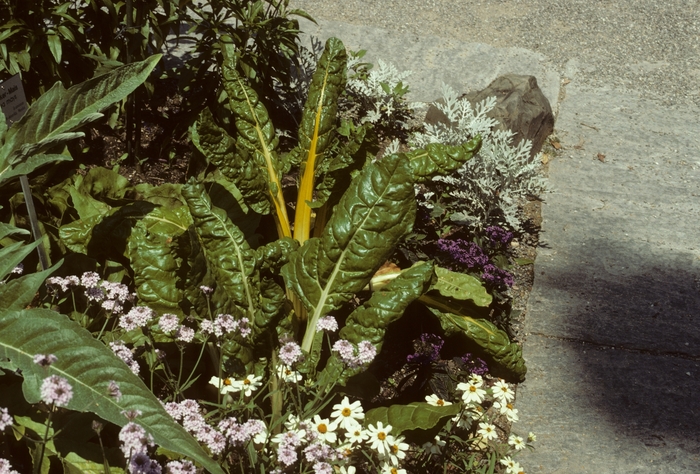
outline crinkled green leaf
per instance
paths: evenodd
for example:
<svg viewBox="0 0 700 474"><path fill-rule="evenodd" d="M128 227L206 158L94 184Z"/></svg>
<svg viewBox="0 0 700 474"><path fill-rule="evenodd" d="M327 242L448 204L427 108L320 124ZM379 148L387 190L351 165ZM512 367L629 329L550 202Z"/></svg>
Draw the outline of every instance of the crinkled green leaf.
<svg viewBox="0 0 700 474"><path fill-rule="evenodd" d="M455 272L439 267L435 267L435 271L437 279L431 289L437 290L443 296L460 300L472 300L477 306L484 307L488 307L491 303L493 298L488 292L481 281L476 277L463 273Z"/></svg>
<svg viewBox="0 0 700 474"><path fill-rule="evenodd" d="M223 129L216 124L213 116L208 108L203 110L196 124L189 130L193 144L197 147L210 163L214 164L221 172L229 180L239 189L246 204L257 213L266 214L270 213L270 204L268 192L268 182L265 174L261 173L260 168L251 157L248 149L242 149L237 153L235 140Z"/></svg>
<svg viewBox="0 0 700 474"><path fill-rule="evenodd" d="M481 146L481 138L478 136L461 145L453 146L433 143L428 145L423 149L412 151L406 154L410 161L415 181L420 182L426 181L437 175L446 175L460 167L477 153Z"/></svg>
<svg viewBox="0 0 700 474"><path fill-rule="evenodd" d="M189 240L188 229L192 221L188 208L182 206L173 210L155 208L136 224L128 240L128 253L133 271L137 294L141 303L160 313L181 313L180 304L184 298L184 286L180 272L183 260L176 249L181 236Z"/></svg>
<svg viewBox="0 0 700 474"><path fill-rule="evenodd" d="M258 263L258 268L262 271L266 271L277 272L283 265L287 263L292 252L299 248L299 243L295 240L291 238L282 238L256 249L256 255Z"/></svg>
<svg viewBox="0 0 700 474"><path fill-rule="evenodd" d="M253 322L258 308L260 279L256 267L256 254L246 241L243 233L229 220L224 211L213 206L202 185L191 181L183 187L182 192L188 204L197 234L201 240L209 268L213 272L217 285L212 300L223 301L224 305L219 309L223 312L241 311Z"/></svg>
<svg viewBox="0 0 700 474"><path fill-rule="evenodd" d="M228 96L231 109L234 113L237 132L236 149L240 154L245 149L266 180L267 190L270 201L275 209L275 217L280 237L291 237L291 231L284 198L282 192L280 163L275 150L279 141L276 135L274 127L265 107L254 90L248 86L236 70L236 54L232 43L221 42L224 59L222 66L222 77L225 90Z"/></svg>
<svg viewBox="0 0 700 474"><path fill-rule="evenodd" d="M461 409L460 404L454 404L446 406L434 406L427 403L420 402L416 402L406 405L393 405L389 407L381 407L370 410L365 414L365 423L375 425L379 422L382 422L384 426L390 425L392 427L391 434L395 436L405 431L419 429L428 430L434 427L447 417L452 417L459 413Z"/></svg>
<svg viewBox="0 0 700 474"><path fill-rule="evenodd" d="M121 67L103 75L74 86L67 90L58 82L32 105L21 119L12 125L5 135L5 142L0 150L0 181L5 180L5 175L14 166L26 161L28 157L41 153L51 147L72 139L76 137L75 130L84 125L102 117L101 111L114 103L123 99L145 81L162 55L154 55L146 60ZM46 162L40 160L34 162L37 166Z"/></svg>
<svg viewBox="0 0 700 474"><path fill-rule="evenodd" d="M376 271L392 253L396 245L410 230L415 219L416 207L412 180L407 160L403 157L395 155L368 165L352 183L337 205L333 215L320 238L312 238L291 256L289 263L282 267L281 271L288 287L294 291L308 311L309 317L306 334L302 346L307 352L310 348L314 329L319 318L338 309L364 287Z"/></svg>
<svg viewBox="0 0 700 474"><path fill-rule="evenodd" d="M516 382L522 382L525 378L527 370L522 354L522 350L519 345L510 341L506 333L487 320L480 319L443 312L433 308L429 308L438 318L446 335L462 334L482 348L493 359L497 366L490 368L491 373Z"/></svg>
<svg viewBox="0 0 700 474"><path fill-rule="evenodd" d="M156 443L170 450L184 455L200 463L212 473L223 473L219 465L208 456L195 439L170 417L160 402L136 375L102 343L93 338L91 334L66 316L45 309L33 309L18 311L5 311L0 316L0 357L8 358L20 367L24 378L23 391L28 403L40 402L40 388L43 378L53 374L66 378L73 388L73 396L66 408L81 412L91 412L119 426L125 425L128 421L121 411L128 410L139 410L143 413L135 420L153 436ZM32 357L37 354L55 354L58 360L47 369L34 363ZM109 395L109 381L116 381L123 396L119 401Z"/></svg>
<svg viewBox="0 0 700 474"><path fill-rule="evenodd" d="M64 245L73 252L87 254L87 246L90 241L94 227L105 217L101 215L94 215L85 219L80 219L64 225L59 228L59 237Z"/></svg>
<svg viewBox="0 0 700 474"><path fill-rule="evenodd" d="M298 133L301 162L300 173L301 179L299 187L294 228L294 236L301 244L309 238L311 225L311 208L309 204L313 201L317 167L323 162L325 153L330 146L334 135L339 96L345 88L347 59L347 54L343 44L338 38L330 38L326 41L325 48L313 77Z"/></svg>

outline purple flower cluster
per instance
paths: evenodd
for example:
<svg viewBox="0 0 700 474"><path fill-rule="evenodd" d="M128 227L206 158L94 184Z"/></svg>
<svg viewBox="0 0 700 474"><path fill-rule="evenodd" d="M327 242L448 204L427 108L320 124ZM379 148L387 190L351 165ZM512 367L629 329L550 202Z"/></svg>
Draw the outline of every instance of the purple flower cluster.
<svg viewBox="0 0 700 474"><path fill-rule="evenodd" d="M133 308L126 314L121 316L119 320L119 326L123 328L127 331L146 326L155 316L155 312L149 308L144 306L138 306Z"/></svg>
<svg viewBox="0 0 700 474"><path fill-rule="evenodd" d="M338 324L336 319L332 316L328 315L328 316L323 317L318 320L316 330L321 331L334 332L338 330Z"/></svg>
<svg viewBox="0 0 700 474"><path fill-rule="evenodd" d="M283 344L279 351L279 358L286 366L291 367L297 362L301 360L303 356L303 353L300 346L296 342L290 341Z"/></svg>
<svg viewBox="0 0 700 474"><path fill-rule="evenodd" d="M129 468L128 472L132 474L162 474L162 468L156 460L150 458L147 453L141 452L132 456L129 464Z"/></svg>
<svg viewBox="0 0 700 474"><path fill-rule="evenodd" d="M47 287L51 292L60 287L61 291L65 292L72 287L82 286L84 288L86 297L90 301L99 303L103 309L113 314L118 314L122 312L124 304L128 301L133 301L134 295L129 292L127 285L101 280L100 276L95 272L86 272L79 278L73 275L65 277L51 277L46 280Z"/></svg>
<svg viewBox="0 0 700 474"><path fill-rule="evenodd" d="M230 314L221 314L216 317L214 321L204 320L200 323L200 328L203 334L213 334L218 337L237 331L241 336L245 338L249 336L251 332L251 329L249 325L249 320L247 317L243 317L236 321Z"/></svg>
<svg viewBox="0 0 700 474"><path fill-rule="evenodd" d="M498 226L491 226L484 229L485 233L489 240L491 245L496 248L509 244L513 238L513 233L506 230Z"/></svg>
<svg viewBox="0 0 700 474"><path fill-rule="evenodd" d="M448 240L450 239L440 239L435 243L438 249L449 256L452 261L461 266L471 269L481 268L489 262L489 258L480 247L476 243L462 239Z"/></svg>
<svg viewBox="0 0 700 474"><path fill-rule="evenodd" d="M481 276L482 280L495 286L507 286L512 287L514 283L514 279L512 274L505 270L499 268L492 264L488 264L483 267L483 272Z"/></svg>
<svg viewBox="0 0 700 474"><path fill-rule="evenodd" d="M130 459L137 454L142 453L147 453L148 448L154 446L153 437L145 431L143 427L132 421L123 426L119 434L119 439L121 443L120 448L125 458Z"/></svg>
<svg viewBox="0 0 700 474"><path fill-rule="evenodd" d="M13 423L12 417L10 416L7 408L0 408L0 432L2 432L7 426L11 426Z"/></svg>
<svg viewBox="0 0 700 474"><path fill-rule="evenodd" d="M196 474L196 467L192 462L188 461L179 461L170 461L166 466L166 474Z"/></svg>
<svg viewBox="0 0 700 474"><path fill-rule="evenodd" d="M58 360L54 354L37 354L33 356L33 362L38 365L45 368L50 366Z"/></svg>
<svg viewBox="0 0 700 474"><path fill-rule="evenodd" d="M483 375L488 373L488 367L485 361L479 358L474 358L471 353L467 353L461 357L461 361L465 364L468 371L473 374L479 375Z"/></svg>
<svg viewBox="0 0 700 474"><path fill-rule="evenodd" d="M418 363L418 364L435 362L440 360L440 352L444 344L444 340L435 334L427 333L423 333L420 338L413 341L415 353L407 355L407 361L410 363Z"/></svg>

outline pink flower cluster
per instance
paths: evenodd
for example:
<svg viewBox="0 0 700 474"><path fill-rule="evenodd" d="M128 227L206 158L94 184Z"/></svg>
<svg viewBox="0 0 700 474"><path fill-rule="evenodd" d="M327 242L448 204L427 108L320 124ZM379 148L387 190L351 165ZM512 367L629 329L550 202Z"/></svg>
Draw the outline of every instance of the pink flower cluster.
<svg viewBox="0 0 700 474"><path fill-rule="evenodd" d="M40 391L41 393L41 399L48 405L65 406L69 403L73 396L72 388L66 379L57 375L51 375L43 380Z"/></svg>
<svg viewBox="0 0 700 474"><path fill-rule="evenodd" d="M0 432L2 432L7 426L11 426L13 423L12 417L10 416L7 408L0 408Z"/></svg>
<svg viewBox="0 0 700 474"><path fill-rule="evenodd" d="M338 355L346 366L350 368L355 368L367 365L373 361L377 354L376 347L367 341L361 341L357 347L357 355L355 352L355 348L351 342L340 338L332 347L332 351L338 353Z"/></svg>
<svg viewBox="0 0 700 474"><path fill-rule="evenodd" d="M242 446L249 441L260 435L266 435L266 427L263 421L260 420L250 419L244 423L238 423L235 417L230 417L224 419L219 422L218 428L227 438L232 446Z"/></svg>
<svg viewBox="0 0 700 474"><path fill-rule="evenodd" d="M79 278L73 275L65 277L50 277L45 281L50 290L58 288L63 292L67 292L69 288L81 286L84 288L86 297L90 301L99 303L103 309L113 314L118 314L122 312L125 302L133 300L134 295L130 293L127 286L123 284L101 280L100 276L95 272L86 272Z"/></svg>
<svg viewBox="0 0 700 474"><path fill-rule="evenodd" d="M146 326L155 316L155 312L149 308L144 306L135 306L126 314L121 316L119 320L119 326L127 331Z"/></svg>
<svg viewBox="0 0 700 474"><path fill-rule="evenodd" d="M196 474L196 467L192 462L188 461L170 461L166 466L166 474Z"/></svg>
<svg viewBox="0 0 700 474"><path fill-rule="evenodd" d="M159 318L158 325L163 332L163 333L168 334L175 333L174 336L177 341L188 343L194 339L195 331L191 328L180 324L179 319L175 314L164 314Z"/></svg>

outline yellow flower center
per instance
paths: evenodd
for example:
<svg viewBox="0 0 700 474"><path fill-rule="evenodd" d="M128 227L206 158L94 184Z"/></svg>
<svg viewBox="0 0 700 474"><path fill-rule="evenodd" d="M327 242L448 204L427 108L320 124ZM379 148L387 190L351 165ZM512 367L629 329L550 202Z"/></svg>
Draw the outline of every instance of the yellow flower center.
<svg viewBox="0 0 700 474"><path fill-rule="evenodd" d="M232 384L231 380L229 378L225 378L227 379L224 379L223 384L227 386Z"/></svg>
<svg viewBox="0 0 700 474"><path fill-rule="evenodd" d="M328 431L327 427L324 423L320 423L317 428L320 433L324 434Z"/></svg>
<svg viewBox="0 0 700 474"><path fill-rule="evenodd" d="M399 452L399 448L397 444L391 446L391 451L395 454Z"/></svg>
<svg viewBox="0 0 700 474"><path fill-rule="evenodd" d="M439 406L444 406L444 400L440 399L438 399L436 403Z"/></svg>
<svg viewBox="0 0 700 474"><path fill-rule="evenodd" d="M512 410L513 409L513 405L511 403L507 403L506 406L507 408Z"/></svg>
<svg viewBox="0 0 700 474"><path fill-rule="evenodd" d="M348 407L344 407L346 408L343 408L342 412L341 412L343 416L347 417L351 415L352 413L352 412Z"/></svg>
<svg viewBox="0 0 700 474"><path fill-rule="evenodd" d="M249 385L251 383L250 380L246 378L243 382L244 385Z"/></svg>
<svg viewBox="0 0 700 474"><path fill-rule="evenodd" d="M391 470L391 474L398 474L398 469L394 467L392 467Z"/></svg>
<svg viewBox="0 0 700 474"><path fill-rule="evenodd" d="M377 435L377 438L382 441L384 441L385 440L387 435L383 432L379 432Z"/></svg>
<svg viewBox="0 0 700 474"><path fill-rule="evenodd" d="M470 392L476 392L477 388L474 386L470 386L469 388Z"/></svg>

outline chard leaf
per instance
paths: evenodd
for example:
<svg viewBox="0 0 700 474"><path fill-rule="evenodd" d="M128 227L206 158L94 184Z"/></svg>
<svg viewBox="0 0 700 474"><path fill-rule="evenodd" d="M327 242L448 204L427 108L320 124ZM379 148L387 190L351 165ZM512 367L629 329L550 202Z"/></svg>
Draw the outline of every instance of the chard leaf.
<svg viewBox="0 0 700 474"><path fill-rule="evenodd" d="M370 341L380 353L387 327L393 322L402 317L404 312L409 305L427 291L435 277L432 264L421 262L406 270L381 289L373 293L369 300L350 314L339 334L340 338L347 340L355 345L363 341ZM363 368L353 369L346 368L336 354L332 353L325 368L318 377L320 386L332 381L344 386L349 378L363 371Z"/></svg>
<svg viewBox="0 0 700 474"><path fill-rule="evenodd" d="M281 267L288 262L291 253L299 248L299 243L295 240L291 238L282 238L256 249L257 265L261 271L265 271L278 272Z"/></svg>
<svg viewBox="0 0 700 474"><path fill-rule="evenodd" d="M52 147L83 135L75 130L101 117L103 110L112 104L123 99L145 81L160 59L161 55L154 55L146 60L117 68L109 73L73 86L67 90L58 82L32 105L21 119L10 127L5 136L5 142L0 150L0 181L4 181L6 174L10 172L12 167L26 161L28 157L41 153ZM37 167L47 162L45 158L32 161ZM26 165L22 171L31 171ZM46 155L55 159L57 155Z"/></svg>
<svg viewBox="0 0 700 474"><path fill-rule="evenodd" d="M274 206L279 237L291 237L291 229L282 190L279 162L275 149L278 143L273 124L268 115L267 111L254 90L246 84L236 70L236 58L233 43L221 42L224 59L222 66L222 78L231 109L234 113L237 133L236 149L241 153L246 150L266 181L266 185L270 200Z"/></svg>
<svg viewBox="0 0 700 474"><path fill-rule="evenodd" d="M415 219L416 209L412 177L405 157L394 155L377 162L369 164L352 183L336 207L333 215L320 238L312 238L290 256L290 261L280 269L287 286L293 290L308 311L309 317L302 347L306 352L310 350L318 318L338 309L365 286L376 271L392 253L396 245L410 230Z"/></svg>
<svg viewBox="0 0 700 474"><path fill-rule="evenodd" d="M481 138L478 136L461 145L453 146L433 143L428 145L423 149L412 151L406 154L410 161L415 182L423 182L429 180L435 176L448 174L462 166L467 161L473 157L479 150L481 146Z"/></svg>
<svg viewBox="0 0 700 474"><path fill-rule="evenodd" d="M171 418L159 401L136 375L102 343L92 337L90 333L65 316L46 309L31 309L18 311L5 311L0 314L0 357L9 359L21 369L24 377L23 390L27 403L37 403L41 400L40 389L42 380L49 375L57 375L66 378L73 388L73 396L66 408L81 412L91 412L119 426L124 426L128 421L121 411L138 408L142 413L136 420L154 439L162 447L189 457L198 462L212 473L223 473L219 465L207 456L196 440ZM47 369L34 363L32 358L36 354L54 354L59 359ZM111 381L115 381L119 386L122 396L119 401L109 395L108 387Z"/></svg>
<svg viewBox="0 0 700 474"><path fill-rule="evenodd" d="M370 410L365 414L365 423L375 425L379 422L382 422L384 426L389 425L392 427L391 435L397 435L405 431L419 429L424 430L428 430L439 424L443 419L454 416L460 412L461 408L460 404L454 404L446 406L434 406L427 403L419 402L415 402L407 405L393 405L389 407L381 407Z"/></svg>
<svg viewBox="0 0 700 474"><path fill-rule="evenodd" d="M267 179L250 155L246 148L237 153L236 146L236 140L216 124L213 116L208 108L203 110L197 123L189 130L193 144L199 149L209 162L217 166L221 173L239 189L246 204L257 213L264 214L269 214L270 208Z"/></svg>
<svg viewBox="0 0 700 474"><path fill-rule="evenodd" d="M447 336L461 334L480 346L486 354L492 357L497 366L489 368L493 374L517 382L524 381L527 370L520 345L511 343L506 333L487 320L474 318L440 311L433 308L429 308L438 318L443 329Z"/></svg>
<svg viewBox="0 0 700 474"><path fill-rule="evenodd" d="M301 178L298 194L294 228L294 238L303 244L309 237L311 224L311 208L309 204L313 201L313 196L317 166L323 161L325 152L331 146L338 106L337 101L345 87L346 77L347 55L343 44L338 38L329 38L312 79L308 97L303 112L298 136L302 162L300 170Z"/></svg>
<svg viewBox="0 0 700 474"><path fill-rule="evenodd" d="M181 314L180 304L185 298L179 274L183 260L176 250L181 236L189 240L188 228L192 220L186 205L172 210L157 208L152 211L136 224L128 240L128 254L134 274L134 281L139 301L160 313L172 313Z"/></svg>
<svg viewBox="0 0 700 474"><path fill-rule="evenodd" d="M477 306L484 307L488 307L492 301L492 297L479 279L471 275L451 271L440 267L436 267L435 272L438 278L431 289L437 290L442 296L459 300L472 300Z"/></svg>
<svg viewBox="0 0 700 474"><path fill-rule="evenodd" d="M224 211L213 206L202 185L191 180L182 190L194 222L195 229L201 241L209 269L213 272L217 285L212 299L221 302L220 312L243 312L251 322L255 320L258 309L260 277L256 269L256 253L250 247L241 231L229 220Z"/></svg>

